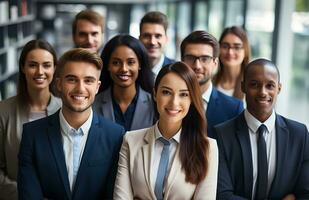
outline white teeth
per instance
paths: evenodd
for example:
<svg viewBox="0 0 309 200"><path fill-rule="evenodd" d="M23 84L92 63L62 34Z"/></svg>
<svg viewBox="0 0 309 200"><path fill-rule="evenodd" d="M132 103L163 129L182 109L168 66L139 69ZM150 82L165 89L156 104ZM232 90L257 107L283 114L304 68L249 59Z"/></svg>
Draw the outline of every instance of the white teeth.
<svg viewBox="0 0 309 200"><path fill-rule="evenodd" d="M129 78L129 76L127 75L119 75L118 77L122 80L128 80Z"/></svg>
<svg viewBox="0 0 309 200"><path fill-rule="evenodd" d="M79 100L84 100L86 98L82 96L72 96L74 99Z"/></svg>
<svg viewBox="0 0 309 200"><path fill-rule="evenodd" d="M166 110L171 114L175 114L179 113L179 110L167 109Z"/></svg>

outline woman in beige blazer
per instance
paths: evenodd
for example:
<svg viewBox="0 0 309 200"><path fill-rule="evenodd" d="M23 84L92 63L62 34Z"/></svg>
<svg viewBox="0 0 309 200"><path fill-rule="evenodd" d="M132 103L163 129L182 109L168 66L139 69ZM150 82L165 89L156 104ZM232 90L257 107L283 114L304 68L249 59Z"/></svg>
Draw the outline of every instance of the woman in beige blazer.
<svg viewBox="0 0 309 200"><path fill-rule="evenodd" d="M212 200L216 199L217 178L218 164L218 151L216 141L207 137L205 116L203 106L199 85L194 72L184 63L177 62L161 69L156 79L154 91L154 99L156 103L159 119L155 125L149 128L129 132L125 135L120 154L117 176L114 191L114 199L141 199L145 200L149 199L180 199L184 200L189 199L207 199Z"/></svg>
<svg viewBox="0 0 309 200"><path fill-rule="evenodd" d="M55 113L61 107L61 100L53 96L49 88L52 81L55 70L55 65L57 61L56 53L50 44L42 40L32 40L25 45L21 53L19 64L19 75L17 95L8 99L4 100L0 102L0 199L8 199L12 200L17 199L17 185L16 181L17 177L18 161L17 156L22 135L22 127L24 123L38 119Z"/></svg>

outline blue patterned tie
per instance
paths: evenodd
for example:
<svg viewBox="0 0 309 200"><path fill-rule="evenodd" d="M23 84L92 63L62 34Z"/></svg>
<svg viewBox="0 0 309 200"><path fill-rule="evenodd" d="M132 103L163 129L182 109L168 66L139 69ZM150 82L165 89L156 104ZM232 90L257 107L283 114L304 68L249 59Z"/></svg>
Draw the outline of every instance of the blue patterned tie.
<svg viewBox="0 0 309 200"><path fill-rule="evenodd" d="M163 198L163 194L164 182L168 166L169 160L169 152L170 142L165 139L161 137L161 138L157 139L160 140L164 145L161 155L160 161L157 174L155 185L155 193L157 200L162 200Z"/></svg>
<svg viewBox="0 0 309 200"><path fill-rule="evenodd" d="M267 193L268 175L268 170L267 155L267 151L266 144L265 140L263 136L263 133L267 133L267 127L263 124L259 127L258 132L258 171L256 185L256 189L255 200L262 200L267 199Z"/></svg>
<svg viewBox="0 0 309 200"><path fill-rule="evenodd" d="M73 184L74 186L75 182L79 167L80 163L81 149L81 142L83 134L82 130L80 129L77 130L73 129L72 129L73 147Z"/></svg>

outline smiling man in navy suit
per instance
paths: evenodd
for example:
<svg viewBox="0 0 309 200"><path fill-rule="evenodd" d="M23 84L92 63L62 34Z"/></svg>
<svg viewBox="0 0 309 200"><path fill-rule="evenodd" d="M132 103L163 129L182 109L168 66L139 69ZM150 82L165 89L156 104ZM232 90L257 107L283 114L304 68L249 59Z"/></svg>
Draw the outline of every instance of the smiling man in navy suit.
<svg viewBox="0 0 309 200"><path fill-rule="evenodd" d="M247 109L236 118L215 127L218 137L219 153L218 198L223 199L309 199L309 135L308 130L305 125L288 119L278 114L274 111L275 103L281 88L278 68L271 61L264 59L257 59L248 64L244 72L244 76L242 84L242 91L246 94Z"/></svg>
<svg viewBox="0 0 309 200"><path fill-rule="evenodd" d="M19 199L70 199L74 200L91 199L112 199L114 182L117 169L118 155L124 131L122 127L108 121L94 113L91 107L100 85L99 77L102 66L102 61L98 55L87 50L79 48L68 51L61 57L57 66L59 71L59 77L57 80L57 88L60 92L63 105L60 111L46 118L29 123L24 125L19 156L19 162L18 185Z"/></svg>
<svg viewBox="0 0 309 200"><path fill-rule="evenodd" d="M139 39L144 45L147 50L151 67L152 67L152 70L156 77L162 67L175 62L174 60L167 57L164 53L165 48L168 42L167 30L168 26L168 20L166 15L158 11L152 11L145 14L141 20L140 25L140 34Z"/></svg>
<svg viewBox="0 0 309 200"><path fill-rule="evenodd" d="M237 115L243 111L243 105L242 101L232 97L226 95L217 90L213 85L211 80L213 76L217 69L219 61L218 57L219 55L219 44L214 36L205 31L194 31L187 36L181 43L181 59L193 69L197 77L201 89L204 106L206 112L208 136L216 139L216 135L214 130L214 126L225 121L237 116Z"/></svg>

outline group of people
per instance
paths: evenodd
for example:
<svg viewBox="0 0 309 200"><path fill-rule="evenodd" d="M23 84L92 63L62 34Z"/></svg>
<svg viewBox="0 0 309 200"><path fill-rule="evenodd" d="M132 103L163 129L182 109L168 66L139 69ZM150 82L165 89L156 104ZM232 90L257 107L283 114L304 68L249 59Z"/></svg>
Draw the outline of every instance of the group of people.
<svg viewBox="0 0 309 200"><path fill-rule="evenodd" d="M127 34L119 34L111 39L103 46L104 18L92 10L84 10L77 14L72 26L73 41L76 47L64 53L58 60L55 51L49 43L39 39L28 42L21 52L19 63L19 75L17 95L0 102L0 199L189 199L252 199L256 200L273 199L309 199L309 134L306 126L275 113L275 103L281 88L279 69L269 60L261 58L251 61L250 45L246 33L241 27L234 26L224 29L219 41L207 31L192 31L180 44L181 61L176 61L165 56L164 52L167 41L168 18L159 11L148 12L141 20L139 40Z"/></svg>

